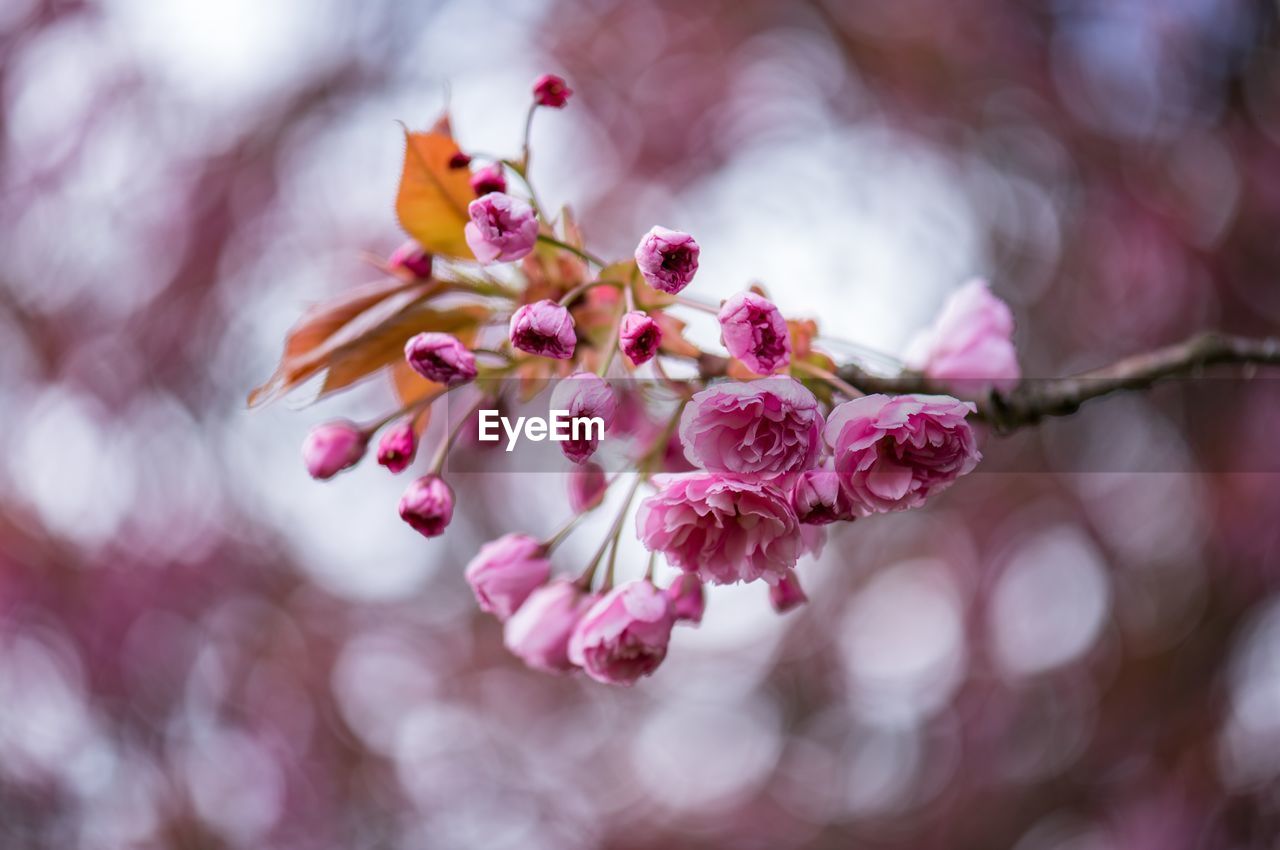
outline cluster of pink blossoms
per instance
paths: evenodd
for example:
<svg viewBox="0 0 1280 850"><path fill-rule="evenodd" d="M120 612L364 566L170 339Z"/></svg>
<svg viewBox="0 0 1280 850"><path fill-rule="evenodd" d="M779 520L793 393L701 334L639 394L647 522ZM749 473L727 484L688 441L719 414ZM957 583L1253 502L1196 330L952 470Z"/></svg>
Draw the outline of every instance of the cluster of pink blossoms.
<svg viewBox="0 0 1280 850"><path fill-rule="evenodd" d="M654 226L635 248L631 282L606 277L566 286L560 297L514 298L503 341L479 353L456 335L425 328L404 343L404 364L445 392L540 361L572 372L553 385L548 406L578 420L599 419L609 433L644 431L632 397L618 394L607 379L620 352L629 371L648 366L666 386L683 387L667 428L653 427L632 473L609 477L592 459L601 444L598 432L559 443L574 469L567 499L575 517L599 508L609 487L624 477L634 483L598 554L577 577L553 576L553 551L575 523L548 539L512 532L483 545L463 571L480 608L503 623L505 646L532 668L552 672L582 671L597 681L627 685L652 672L663 662L674 625L702 621L706 586L761 581L776 611L785 612L807 600L795 569L803 555L821 553L828 525L918 507L974 468L981 458L968 417L975 405L948 395L863 395L809 359L811 337L800 342L777 306L757 291L742 291L717 307L680 296L698 273L700 246L689 233ZM913 347L911 366L941 383L973 379L1002 391L1019 379L1009 309L977 281L957 292L930 333ZM465 240L479 265L520 263L542 245L569 252L604 269L608 265L557 237L530 200L510 195L501 162L474 171ZM398 474L416 460L420 407L409 406L401 417L365 427L346 421L329 422L310 433L302 450L310 474L324 480L360 462L376 430L386 427L377 446L377 462ZM662 313L679 305L715 313L731 367L684 384L668 379L662 360L691 355L665 346ZM410 483L399 503L400 516L427 538L443 534L454 516L454 492L441 476L450 436L438 448L427 473ZM640 543L679 572L665 589L654 585L652 559L644 577L614 584L618 537L633 496L642 484L654 488L639 504L634 525ZM607 347L579 328L575 313L587 290L597 287L614 292ZM432 255L409 245L387 262L394 273L425 281L433 275ZM534 85L534 106L562 108L572 93L563 80L548 75ZM506 364L490 369L478 363L477 354L499 355ZM471 158L459 152L448 161L449 169L470 168ZM606 551L609 567L601 581L596 576ZM747 381L724 377L744 371L757 376ZM700 351L692 358L702 371L706 360Z"/></svg>

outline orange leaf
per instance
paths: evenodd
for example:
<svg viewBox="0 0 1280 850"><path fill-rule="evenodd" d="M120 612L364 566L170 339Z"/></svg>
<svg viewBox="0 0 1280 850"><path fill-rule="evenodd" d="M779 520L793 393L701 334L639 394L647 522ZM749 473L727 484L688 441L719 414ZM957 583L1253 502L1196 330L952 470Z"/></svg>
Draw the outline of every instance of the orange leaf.
<svg viewBox="0 0 1280 850"><path fill-rule="evenodd" d="M449 161L460 150L451 136L447 116L439 121L433 130L426 132L406 132L406 153L396 203L396 212L401 226L429 252L471 260L474 256L466 243L463 230L468 220L467 206L474 198L468 169L449 169Z"/></svg>
<svg viewBox="0 0 1280 850"><path fill-rule="evenodd" d="M701 354L701 350L684 339L683 334L686 322L664 312L654 312L650 314L662 331L662 339L659 347L661 352L676 356L696 358Z"/></svg>

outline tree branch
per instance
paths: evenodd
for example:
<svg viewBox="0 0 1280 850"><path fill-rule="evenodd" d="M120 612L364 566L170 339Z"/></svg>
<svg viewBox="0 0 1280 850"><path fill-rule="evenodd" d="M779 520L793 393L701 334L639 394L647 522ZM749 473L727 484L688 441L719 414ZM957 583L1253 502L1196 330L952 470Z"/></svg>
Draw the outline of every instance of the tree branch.
<svg viewBox="0 0 1280 850"><path fill-rule="evenodd" d="M1163 378L1195 374L1205 367L1217 364L1243 364L1280 365L1280 338L1253 339L1210 332L1195 336L1181 343L1124 358L1106 367L1068 377L1038 381L1024 381L1008 394L993 392L969 399L977 405L977 418L989 423L999 432L1005 433L1038 423L1046 417L1073 414L1084 402L1115 392L1147 389ZM868 393L947 393L943 385L913 372L889 378L870 374L854 363L838 369L839 377L861 391Z"/></svg>

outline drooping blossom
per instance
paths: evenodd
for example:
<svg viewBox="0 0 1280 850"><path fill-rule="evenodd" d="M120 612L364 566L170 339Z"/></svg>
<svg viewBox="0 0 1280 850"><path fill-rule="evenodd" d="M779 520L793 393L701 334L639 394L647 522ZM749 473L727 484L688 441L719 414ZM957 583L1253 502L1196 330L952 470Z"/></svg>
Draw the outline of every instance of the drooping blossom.
<svg viewBox="0 0 1280 850"><path fill-rule="evenodd" d="M430 278L432 271L433 259L431 254L427 252L417 243L412 240L403 244L392 253L387 261L387 267L393 271L400 272L411 278L420 279Z"/></svg>
<svg viewBox="0 0 1280 850"><path fill-rule="evenodd" d="M787 367L790 363L791 343L787 325L779 310L772 302L752 292L746 291L734 295L723 304L718 314L723 343L731 355L757 374L768 375Z"/></svg>
<svg viewBox="0 0 1280 850"><path fill-rule="evenodd" d="M573 468L568 479L568 494L571 511L575 514L580 514L597 506L602 502L608 487L608 480L603 469L597 463L587 462Z"/></svg>
<svg viewBox="0 0 1280 850"><path fill-rule="evenodd" d="M495 163L479 169L470 177L470 186L478 198L491 193L505 193L507 188L506 179L500 164Z"/></svg>
<svg viewBox="0 0 1280 850"><path fill-rule="evenodd" d="M571 359L576 347L575 323L568 310L554 301L543 300L519 307L512 316L509 326L509 338L515 348L531 354L564 360Z"/></svg>
<svg viewBox="0 0 1280 850"><path fill-rule="evenodd" d="M664 591L671 604L676 620L699 624L705 611L705 593L703 585L695 574L685 573L675 579Z"/></svg>
<svg viewBox="0 0 1280 850"><path fill-rule="evenodd" d="M504 643L507 649L531 667L544 672L563 673L575 668L568 655L568 645L575 628L582 617L599 598L586 592L574 582L562 579L553 581L535 589L507 621L504 628Z"/></svg>
<svg viewBox="0 0 1280 850"><path fill-rule="evenodd" d="M656 225L642 238L635 251L635 260L645 281L655 289L671 294L679 293L691 282L697 270L700 251L698 244L691 235Z"/></svg>
<svg viewBox="0 0 1280 850"><path fill-rule="evenodd" d="M630 685L655 671L665 658L672 628L676 618L669 599L645 578L617 586L596 602L578 622L569 641L569 658L595 680L610 684Z"/></svg>
<svg viewBox="0 0 1280 850"><path fill-rule="evenodd" d="M716 585L760 579L773 583L795 565L802 552L803 543L798 522L786 494L759 478L743 479L705 472L683 475L654 477L659 490L641 503L636 520L638 537L648 550L662 552L671 564Z"/></svg>
<svg viewBox="0 0 1280 850"><path fill-rule="evenodd" d="M1013 315L1007 304L991 293L985 281L973 280L954 292L947 300L931 328L914 339L905 357L908 366L930 378L970 395L979 395L994 388L1006 393L1018 384L1021 374L1012 337L1014 326Z"/></svg>
<svg viewBox="0 0 1280 850"><path fill-rule="evenodd" d="M796 479L792 492L792 506L801 524L824 525L839 521L851 521L857 517L857 513L848 497L840 486L839 478L831 463L806 471Z"/></svg>
<svg viewBox="0 0 1280 850"><path fill-rule="evenodd" d="M454 498L451 488L438 475L430 474L413 481L403 494L399 503L399 512L402 519L425 537L434 537L442 534L451 521L454 507Z"/></svg>
<svg viewBox="0 0 1280 850"><path fill-rule="evenodd" d="M554 108L563 108L573 92L564 79L557 75L551 74L544 74L536 80L533 87L534 100L538 105Z"/></svg>
<svg viewBox="0 0 1280 850"><path fill-rule="evenodd" d="M830 412L823 437L833 454L834 466L843 489L856 510L864 514L888 512L918 507L931 495L946 489L960 476L972 470L981 458L972 429L964 417L975 410L974 405L948 396L872 394L843 403Z"/></svg>
<svg viewBox="0 0 1280 850"><path fill-rule="evenodd" d="M543 543L526 534L510 533L482 545L464 571L465 579L471 587L481 610L493 614L501 621L506 621L526 600L533 591L548 581L551 566Z"/></svg>
<svg viewBox="0 0 1280 850"><path fill-rule="evenodd" d="M557 383L550 397L549 409L553 411L567 411L571 426L565 427L571 438L558 442L563 454L574 463L583 463L595 453L604 431L611 426L617 410L617 400L608 382L592 372L578 372Z"/></svg>
<svg viewBox="0 0 1280 850"><path fill-rule="evenodd" d="M337 420L319 425L311 430L303 443L302 452L307 470L313 478L321 480L329 479L341 471L356 465L363 456L367 448L368 436L365 431L355 424L345 420Z"/></svg>
<svg viewBox="0 0 1280 850"><path fill-rule="evenodd" d="M784 613L809 601L793 569L784 576L780 580L769 588L769 594L771 605L777 613Z"/></svg>
<svg viewBox="0 0 1280 850"><path fill-rule="evenodd" d="M405 357L408 365L425 378L434 382L451 386L474 380L477 374L475 355L455 337L447 333L433 332L423 332L409 339L405 346Z"/></svg>
<svg viewBox="0 0 1280 850"><path fill-rule="evenodd" d="M469 220L464 229L465 240L481 265L519 260L532 252L538 236L538 224L534 210L523 201L500 192L492 192L471 202L468 207Z"/></svg>
<svg viewBox="0 0 1280 850"><path fill-rule="evenodd" d="M415 457L417 446L417 435L411 417L400 422L387 429L379 440L377 451L377 462L394 474L400 473L410 465Z"/></svg>
<svg viewBox="0 0 1280 850"><path fill-rule="evenodd" d="M624 355L636 366L644 364L656 355L662 339L662 330L656 321L642 311L632 311L625 314L621 320L619 332L619 346Z"/></svg>
<svg viewBox="0 0 1280 850"><path fill-rule="evenodd" d="M679 433L686 457L693 464L706 470L770 479L804 470L814 465L821 447L820 435L823 423L817 400L801 383L789 377L783 376L747 382L729 382L716 384L695 394L681 414Z"/></svg>

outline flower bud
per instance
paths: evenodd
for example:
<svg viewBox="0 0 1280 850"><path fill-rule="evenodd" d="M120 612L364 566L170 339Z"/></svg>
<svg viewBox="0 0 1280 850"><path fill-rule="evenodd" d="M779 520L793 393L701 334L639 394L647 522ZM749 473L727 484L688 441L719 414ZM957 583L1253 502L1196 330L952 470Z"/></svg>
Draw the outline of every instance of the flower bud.
<svg viewBox="0 0 1280 850"><path fill-rule="evenodd" d="M399 504L400 517L416 530L427 537L434 537L442 534L452 519L454 504L454 497L451 489L439 476L431 474L420 478L411 483L404 493Z"/></svg>
<svg viewBox="0 0 1280 850"><path fill-rule="evenodd" d="M416 454L417 436L411 418L394 425L383 434L377 446L377 462L394 474L400 473L411 464Z"/></svg>
<svg viewBox="0 0 1280 850"><path fill-rule="evenodd" d="M549 408L555 411L567 411L572 424L568 427L570 438L558 443L566 457L575 463L584 463L598 448L600 439L603 435L598 423L592 423L592 419L603 420L603 430L610 428L617 410L617 400L608 382L592 372L578 372L559 382L551 394Z"/></svg>
<svg viewBox="0 0 1280 850"><path fill-rule="evenodd" d="M603 469L597 464L588 462L574 468L568 479L568 493L571 510L576 514L581 514L601 504L608 487L608 481Z"/></svg>
<svg viewBox="0 0 1280 850"><path fill-rule="evenodd" d="M525 601L506 622L504 630L504 645L530 667L546 672L567 672L576 666L568 658L569 639L582 616L595 602L597 597L585 592L576 583L561 579L550 582L534 590Z"/></svg>
<svg viewBox="0 0 1280 850"><path fill-rule="evenodd" d="M431 277L432 269L432 255L428 253L416 242L410 241L403 244L392 253L387 261L387 266L391 271L403 274L411 278L424 280Z"/></svg>
<svg viewBox="0 0 1280 850"><path fill-rule="evenodd" d="M466 242L481 265L519 260L532 252L538 233L538 222L533 209L523 201L500 192L492 192L471 202L468 207L469 221L463 230Z"/></svg>
<svg viewBox="0 0 1280 850"><path fill-rule="evenodd" d="M757 374L768 375L787 367L790 361L791 343L786 323L777 307L770 301L752 292L742 292L726 300L719 313L723 343L731 355Z"/></svg>
<svg viewBox="0 0 1280 850"><path fill-rule="evenodd" d="M550 573L550 564L543 544L528 535L512 533L484 544L464 570L465 579L471 587L481 610L493 614L501 621L506 621L525 601L534 590L546 582Z"/></svg>
<svg viewBox="0 0 1280 850"><path fill-rule="evenodd" d="M493 164L480 169L473 174L470 180L470 184L477 197L482 197L493 192L506 193L507 183L500 164Z"/></svg>
<svg viewBox="0 0 1280 850"><path fill-rule="evenodd" d="M619 334L619 345L621 350L634 365L639 366L653 358L658 351L662 337L662 332L657 322L642 311L632 311L625 314L621 320Z"/></svg>
<svg viewBox="0 0 1280 850"><path fill-rule="evenodd" d="M512 316L509 327L509 338L514 347L531 354L562 360L572 359L576 345L576 338L574 320L566 308L551 300L543 300L520 307Z"/></svg>
<svg viewBox="0 0 1280 850"><path fill-rule="evenodd" d="M459 151L450 157L448 164L448 168L452 170L456 170L468 167L472 160L471 156L461 151Z"/></svg>
<svg viewBox="0 0 1280 850"><path fill-rule="evenodd" d="M769 588L770 603L777 613L784 613L807 602L808 598L804 592L793 569L787 573Z"/></svg>
<svg viewBox="0 0 1280 850"><path fill-rule="evenodd" d="M655 225L641 240L635 251L635 260L644 279L652 288L671 294L677 294L689 284L697 271L700 249L696 241L688 234Z"/></svg>
<svg viewBox="0 0 1280 850"><path fill-rule="evenodd" d="M450 386L468 382L477 377L476 357L457 338L449 334L436 332L425 332L412 337L405 345L406 362L419 374L430 381Z"/></svg>
<svg viewBox="0 0 1280 850"><path fill-rule="evenodd" d="M813 525L823 525L839 521L852 521L857 515L851 503L840 487L839 478L829 463L824 467L805 471L797 480L792 491L792 505L800 522Z"/></svg>
<svg viewBox="0 0 1280 850"><path fill-rule="evenodd" d="M302 451L305 464L310 475L315 479L326 480L343 470L356 465L363 456L367 448L368 436L360 427L346 420L337 420L320 425L311 430L303 444Z"/></svg>
<svg viewBox="0 0 1280 850"><path fill-rule="evenodd" d="M592 679L610 684L631 685L640 678L653 673L665 658L675 617L670 600L647 580L638 580L617 586L592 606L577 624L569 643L569 659L583 668Z"/></svg>
<svg viewBox="0 0 1280 850"><path fill-rule="evenodd" d="M534 100L538 105L556 108L563 108L573 92L568 86L563 78L553 74L546 74L536 80L533 87Z"/></svg>
<svg viewBox="0 0 1280 850"><path fill-rule="evenodd" d="M685 573L678 577L664 592L671 604L673 612L677 621L687 621L696 625L701 622L705 609L705 594L703 585L696 575Z"/></svg>

